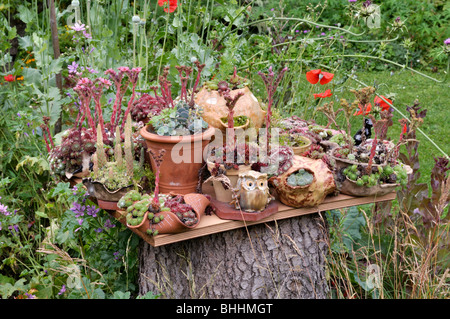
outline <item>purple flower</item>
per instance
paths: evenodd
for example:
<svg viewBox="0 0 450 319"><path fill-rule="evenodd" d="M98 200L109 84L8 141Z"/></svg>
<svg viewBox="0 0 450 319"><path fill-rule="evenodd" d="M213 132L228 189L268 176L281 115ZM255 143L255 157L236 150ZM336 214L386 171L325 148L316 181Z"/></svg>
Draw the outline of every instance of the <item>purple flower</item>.
<svg viewBox="0 0 450 319"><path fill-rule="evenodd" d="M326 34L323 32L322 31L321 36L325 36Z"/></svg>
<svg viewBox="0 0 450 319"><path fill-rule="evenodd" d="M274 8L271 8L272 13L274 10Z"/></svg>
<svg viewBox="0 0 450 319"><path fill-rule="evenodd" d="M94 230L96 231L95 232L99 233L103 231L103 229L102 228L98 228Z"/></svg>
<svg viewBox="0 0 450 319"><path fill-rule="evenodd" d="M18 111L17 116L19 118L21 118L21 115Z"/></svg>
<svg viewBox="0 0 450 319"><path fill-rule="evenodd" d="M450 38L447 38L444 42L445 45L450 45Z"/></svg>
<svg viewBox="0 0 450 319"><path fill-rule="evenodd" d="M66 290L66 286L64 285L63 284L59 292L58 291L58 295L62 295Z"/></svg>
<svg viewBox="0 0 450 319"><path fill-rule="evenodd" d="M79 218L81 219L77 219L79 225L82 225L83 221L83 219Z"/></svg>
<svg viewBox="0 0 450 319"><path fill-rule="evenodd" d="M27 299L36 299L36 296L32 294L28 293L24 293L25 296L27 296Z"/></svg>
<svg viewBox="0 0 450 319"><path fill-rule="evenodd" d="M72 202L72 207L69 209L72 210L77 218L81 216L84 216L85 206L80 206L82 205L76 202Z"/></svg>
<svg viewBox="0 0 450 319"><path fill-rule="evenodd" d="M303 33L305 33L305 34L309 32L309 30L304 30Z"/></svg>
<svg viewBox="0 0 450 319"><path fill-rule="evenodd" d="M91 34L90 34L85 31L83 31L83 34L86 39L92 39L92 38Z"/></svg>
<svg viewBox="0 0 450 319"><path fill-rule="evenodd" d="M347 0L350 2L356 2L358 0Z"/></svg>
<svg viewBox="0 0 450 319"><path fill-rule="evenodd" d="M108 219L105 221L104 227L109 228L113 228L116 226L110 221L112 220Z"/></svg>
<svg viewBox="0 0 450 319"><path fill-rule="evenodd" d="M5 215L9 215L12 213L8 212L7 208L8 210L8 206L4 205L0 203L0 212L4 214Z"/></svg>
<svg viewBox="0 0 450 319"><path fill-rule="evenodd" d="M299 30L295 30L296 33L299 33L301 31Z"/></svg>
<svg viewBox="0 0 450 319"><path fill-rule="evenodd" d="M99 72L92 68L88 67L85 68L91 73L94 74L99 73Z"/></svg>
<svg viewBox="0 0 450 319"><path fill-rule="evenodd" d="M77 69L79 65L74 61L73 61L71 65L68 66L68 69L69 73L76 73Z"/></svg>
<svg viewBox="0 0 450 319"><path fill-rule="evenodd" d="M100 209L95 207L96 206L87 206L86 213L87 211L87 214L93 217L97 217L97 213L98 213Z"/></svg>
<svg viewBox="0 0 450 319"><path fill-rule="evenodd" d="M70 28L75 31L84 31L85 29L85 24L83 24L75 23L73 27L72 25Z"/></svg>

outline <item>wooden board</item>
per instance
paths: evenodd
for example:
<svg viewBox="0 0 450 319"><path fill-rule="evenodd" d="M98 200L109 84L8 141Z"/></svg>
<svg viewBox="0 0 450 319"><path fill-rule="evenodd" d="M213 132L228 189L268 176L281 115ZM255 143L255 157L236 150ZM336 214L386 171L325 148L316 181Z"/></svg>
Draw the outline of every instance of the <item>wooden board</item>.
<svg viewBox="0 0 450 319"><path fill-rule="evenodd" d="M175 234L163 234L155 236L150 236L138 230L130 229L152 246L156 247L182 241L239 228L272 221L295 217L308 214L347 207L386 201L390 201L396 198L396 192L393 192L383 196L354 197L341 194L337 196L330 196L325 199L324 202L317 207L301 208L296 208L290 207L278 202L278 212L260 220L251 222L247 221L228 220L222 219L215 215L202 216L199 224L196 228ZM121 223L126 224L125 217L120 215L119 211L110 211L111 214L118 219ZM204 193L212 194L210 188L203 188Z"/></svg>

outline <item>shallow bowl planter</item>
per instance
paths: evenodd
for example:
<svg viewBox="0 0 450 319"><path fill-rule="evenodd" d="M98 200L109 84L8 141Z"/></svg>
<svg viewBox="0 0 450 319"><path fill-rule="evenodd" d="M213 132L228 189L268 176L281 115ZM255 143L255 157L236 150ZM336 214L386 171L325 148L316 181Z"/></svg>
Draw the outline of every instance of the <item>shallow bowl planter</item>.
<svg viewBox="0 0 450 319"><path fill-rule="evenodd" d="M250 120L247 116L246 118L246 122L242 125L238 126L234 126L234 130L236 130L240 129L244 130L248 128L250 123ZM222 132L226 132L227 127L228 129L228 124L227 122L225 123L224 124L223 119L222 117L220 122L221 124L221 128Z"/></svg>
<svg viewBox="0 0 450 319"><path fill-rule="evenodd" d="M124 187L111 191L102 183L95 181L90 178L85 178L82 182L86 187L89 193L97 199L99 207L106 210L118 210L117 203L120 199L123 196L135 186L131 185Z"/></svg>
<svg viewBox="0 0 450 319"><path fill-rule="evenodd" d="M346 177L341 186L340 193L353 196L357 196L361 197L368 196L382 196L390 193L394 191L399 185L398 183L387 184L379 184L370 187L366 186L359 186L353 181Z"/></svg>
<svg viewBox="0 0 450 319"><path fill-rule="evenodd" d="M294 155L301 155L309 149L312 143L311 140L304 136L300 136L300 137L305 143L304 145L300 146L293 146L291 147L294 153Z"/></svg>
<svg viewBox="0 0 450 319"><path fill-rule="evenodd" d="M337 157L336 158L335 153L338 149L339 148L333 148L330 153L330 156L335 160L336 164L336 169L339 170L343 169L354 164L364 166L362 167L367 167L369 163L360 162L355 160L351 160L344 158ZM379 167L379 166L383 167L387 164L386 163L382 164L377 164L373 163L371 167Z"/></svg>
<svg viewBox="0 0 450 319"><path fill-rule="evenodd" d="M213 185L215 193L215 199L221 202L226 202L228 203L232 201L232 193L231 189L225 189L220 181L213 180ZM226 175L229 179L232 187L235 187L240 174L251 170L251 165L239 165L239 170L234 169L230 169L226 170ZM214 163L207 159L207 167L210 172L215 167L215 163ZM225 170L224 164L220 164L221 169Z"/></svg>
<svg viewBox="0 0 450 319"><path fill-rule="evenodd" d="M160 178L159 185L161 193L169 193L186 194L195 192L199 178L199 171L203 165L203 151L208 144L215 132L215 128L210 127L202 133L188 136L161 136L151 132L151 125L147 125L140 130L140 135L144 138L147 148L153 150L156 154L162 149L166 150L160 169ZM153 159L150 157L150 163L154 172L156 167Z"/></svg>

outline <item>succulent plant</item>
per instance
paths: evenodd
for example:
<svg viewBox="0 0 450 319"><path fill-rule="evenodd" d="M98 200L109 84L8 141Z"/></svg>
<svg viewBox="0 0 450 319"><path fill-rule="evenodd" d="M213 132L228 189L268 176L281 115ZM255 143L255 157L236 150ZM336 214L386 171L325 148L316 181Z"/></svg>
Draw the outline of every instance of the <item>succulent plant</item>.
<svg viewBox="0 0 450 319"><path fill-rule="evenodd" d="M293 187L299 186L303 186L310 185L313 181L313 175L304 169L299 169L297 172L293 173L287 178L287 184Z"/></svg>
<svg viewBox="0 0 450 319"><path fill-rule="evenodd" d="M137 170L142 169L134 159L132 152L131 125L131 116L128 115L125 127L124 154L122 154L121 140L119 131L119 127L116 127L117 134L115 138L114 155L114 161L107 161L103 140L100 134L97 135L97 151L93 156L93 163L94 161L93 171L91 174L92 179L105 185L108 189L113 190L128 186L134 183L134 172ZM98 130L100 130L100 125L98 125Z"/></svg>
<svg viewBox="0 0 450 319"><path fill-rule="evenodd" d="M192 72L192 68L185 66L177 66L181 83L181 94L176 100L172 99L170 90L171 84L167 79L169 68L164 68L163 74L160 78L161 94L161 98L157 95L155 89L155 101L162 110L160 111L149 120L155 133L159 135L170 136L181 136L197 134L202 132L208 128L208 124L202 119L202 108L194 103L194 98L200 79L201 72L205 65L195 61L198 70L196 80L189 97L187 87L189 76Z"/></svg>
<svg viewBox="0 0 450 319"><path fill-rule="evenodd" d="M198 223L198 218L192 207L184 202L183 196L179 195L161 194L158 198L155 204L155 194L141 194L136 190L131 190L120 199L117 205L121 209L126 210L126 218L128 225L135 226L140 224L143 220L145 213L148 212L147 217L150 220L151 224L156 224L164 220L164 215L158 213L166 211L170 211L176 215L185 226L191 226ZM150 227L147 231L147 234L152 235L157 235L158 231Z"/></svg>
<svg viewBox="0 0 450 319"><path fill-rule="evenodd" d="M61 144L52 148L49 155L50 169L58 178L63 179L67 176L66 173L74 174L82 171L83 167L83 160L87 169L89 169L89 158L96 150L94 133L89 129L83 128L80 130L77 128L71 128L65 132L61 140Z"/></svg>

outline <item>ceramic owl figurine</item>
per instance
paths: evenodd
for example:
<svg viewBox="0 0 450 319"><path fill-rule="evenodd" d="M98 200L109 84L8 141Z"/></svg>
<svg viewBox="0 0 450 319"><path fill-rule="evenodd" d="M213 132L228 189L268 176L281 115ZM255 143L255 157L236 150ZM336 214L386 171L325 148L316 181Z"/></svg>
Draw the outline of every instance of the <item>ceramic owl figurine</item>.
<svg viewBox="0 0 450 319"><path fill-rule="evenodd" d="M241 209L248 212L258 212L264 210L273 198L269 191L267 175L262 173L251 170L240 174L237 182L236 187L233 191L234 195L233 200L230 204L234 204L236 209Z"/></svg>

